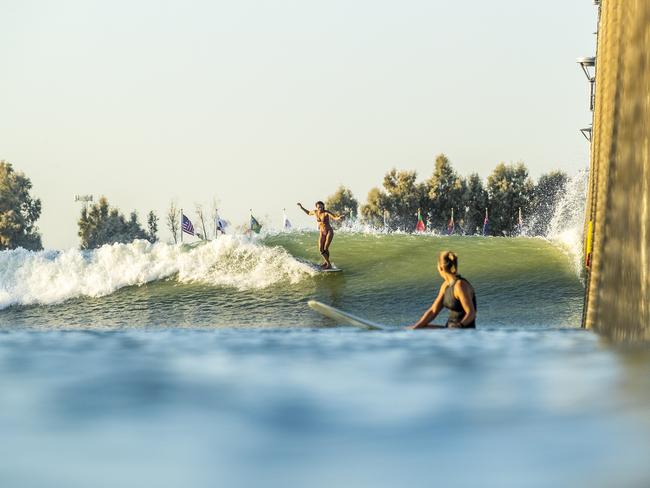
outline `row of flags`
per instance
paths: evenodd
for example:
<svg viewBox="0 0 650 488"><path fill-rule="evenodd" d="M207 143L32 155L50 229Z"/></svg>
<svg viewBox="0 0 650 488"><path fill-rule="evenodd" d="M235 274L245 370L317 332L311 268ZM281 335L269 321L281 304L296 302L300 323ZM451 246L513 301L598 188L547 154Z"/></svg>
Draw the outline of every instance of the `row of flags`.
<svg viewBox="0 0 650 488"><path fill-rule="evenodd" d="M195 232L194 227L191 221L181 210L181 238L183 233L193 236L197 235ZM251 209L249 225L249 232L259 234L262 228L262 224L254 217ZM426 232L426 226L422 214L421 209L418 209L417 220L415 228L415 232ZM225 233L228 225L227 221L223 220L217 215L215 221L215 228L217 232ZM450 218L447 225L447 232L449 236L454 233L455 229L454 209L452 208ZM488 210L486 207L482 231L482 235L485 236L489 234L489 219ZM283 208L283 224L282 226L285 231L292 229L292 225ZM518 217L518 226L521 232L523 228L523 222L521 208L519 208Z"/></svg>
<svg viewBox="0 0 650 488"><path fill-rule="evenodd" d="M418 232L426 232L426 226L420 209L419 208L417 216L418 220L416 224L415 231ZM455 229L454 209L451 207L451 216L447 224L447 234L450 235L454 233ZM483 225L483 235L487 235L489 231L489 227L488 210L486 209L485 217ZM521 212L520 217L521 219Z"/></svg>
<svg viewBox="0 0 650 488"><path fill-rule="evenodd" d="M196 236L197 234L191 221L181 210L181 239L183 233L193 236ZM259 234L262 228L262 224L254 217L251 210L249 225L249 232ZM216 231L225 234L228 226L228 222L222 219L217 215L215 219L215 227ZM283 209L283 230L292 230L292 225L287 216L285 211Z"/></svg>
<svg viewBox="0 0 650 488"><path fill-rule="evenodd" d="M182 240L183 233L193 236L197 236L199 234L195 230L193 225L189 217L185 215L181 208L181 242ZM226 229L229 224L226 220L224 220L217 214L215 218L215 232L220 232L225 235Z"/></svg>
<svg viewBox="0 0 650 488"><path fill-rule="evenodd" d="M418 218L415 228L415 232L426 232L426 226L422 214L421 209L418 209L417 220ZM451 216L448 222L447 227L447 231L448 235L454 234L455 229L454 210L455 209L451 208ZM486 207L485 212L485 216L483 224L482 233L483 236L487 236L489 233L489 217L488 210ZM523 221L521 207L518 210L518 227L520 232L523 231Z"/></svg>

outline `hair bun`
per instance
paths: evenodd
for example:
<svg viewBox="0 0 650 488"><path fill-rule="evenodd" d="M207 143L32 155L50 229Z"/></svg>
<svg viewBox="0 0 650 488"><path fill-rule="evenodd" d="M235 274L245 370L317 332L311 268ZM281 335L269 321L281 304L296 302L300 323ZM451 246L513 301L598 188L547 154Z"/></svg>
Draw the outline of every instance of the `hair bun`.
<svg viewBox="0 0 650 488"><path fill-rule="evenodd" d="M442 251L440 254L440 261L443 266L444 270L450 273L455 274L457 273L457 268L458 260L457 256L454 252L450 251Z"/></svg>

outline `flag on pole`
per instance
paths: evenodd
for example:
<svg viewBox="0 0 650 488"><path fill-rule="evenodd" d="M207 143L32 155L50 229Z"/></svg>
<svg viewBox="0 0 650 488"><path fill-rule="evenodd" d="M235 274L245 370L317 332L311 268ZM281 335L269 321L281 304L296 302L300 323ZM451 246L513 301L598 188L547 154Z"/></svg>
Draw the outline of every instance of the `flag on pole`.
<svg viewBox="0 0 650 488"><path fill-rule="evenodd" d="M228 223L224 220L220 218L218 214L217 215L215 219L215 228L216 232L221 232L225 234L225 230L228 225Z"/></svg>
<svg viewBox="0 0 650 488"><path fill-rule="evenodd" d="M289 220L283 208L283 228L286 232L287 231L292 229L292 225Z"/></svg>
<svg viewBox="0 0 650 488"><path fill-rule="evenodd" d="M250 219L250 231L254 232L258 234L260 233L262 226L255 218L251 212Z"/></svg>
<svg viewBox="0 0 650 488"><path fill-rule="evenodd" d="M523 231L523 221L521 207L518 210L518 232L521 234Z"/></svg>
<svg viewBox="0 0 650 488"><path fill-rule="evenodd" d="M483 236L487 236L489 232L489 226L488 209L486 208L484 221L483 226L483 230L482 232Z"/></svg>
<svg viewBox="0 0 650 488"><path fill-rule="evenodd" d="M421 209L418 209L418 213L417 216L418 220L415 229L416 232L424 232L426 229L425 223L424 223L421 211Z"/></svg>
<svg viewBox="0 0 650 488"><path fill-rule="evenodd" d="M455 226L454 217L454 210L455 209L451 208L451 217L448 222L447 229L448 235L450 235L454 233Z"/></svg>
<svg viewBox="0 0 650 488"><path fill-rule="evenodd" d="M194 228L190 220L186 215L182 214L182 220L181 224L182 232L184 232L190 235L194 236L195 234Z"/></svg>

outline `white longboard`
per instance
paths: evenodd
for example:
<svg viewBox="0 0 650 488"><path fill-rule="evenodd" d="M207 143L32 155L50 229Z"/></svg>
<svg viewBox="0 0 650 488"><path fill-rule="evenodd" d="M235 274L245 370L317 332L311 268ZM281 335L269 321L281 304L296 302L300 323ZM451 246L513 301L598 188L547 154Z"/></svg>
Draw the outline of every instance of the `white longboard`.
<svg viewBox="0 0 650 488"><path fill-rule="evenodd" d="M336 273L344 271L340 268L333 267L328 269L323 269L319 267L317 267L317 271L323 273Z"/></svg>
<svg viewBox="0 0 650 488"><path fill-rule="evenodd" d="M317 301L311 300L308 303L309 307L320 314L329 318L339 323L368 330L387 330L390 328L382 324L376 323L335 308Z"/></svg>
<svg viewBox="0 0 650 488"><path fill-rule="evenodd" d="M313 269L313 270L318 272L321 273L338 273L344 271L340 268L338 268L334 265L332 265L332 268L326 269L321 268L321 266L310 261L298 258L295 258L299 261L307 265Z"/></svg>

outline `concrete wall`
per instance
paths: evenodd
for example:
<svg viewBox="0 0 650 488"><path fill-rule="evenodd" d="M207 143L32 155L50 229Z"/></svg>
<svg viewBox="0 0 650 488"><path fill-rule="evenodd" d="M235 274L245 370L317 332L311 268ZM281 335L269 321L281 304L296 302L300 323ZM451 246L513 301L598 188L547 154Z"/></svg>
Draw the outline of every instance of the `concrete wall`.
<svg viewBox="0 0 650 488"><path fill-rule="evenodd" d="M634 341L650 340L650 145L650 0L602 0L599 24L596 69L596 95L592 136L591 169L587 203L586 230L592 229L591 265L588 269L585 303L585 326L614 339ZM586 241L590 240L588 231Z"/></svg>

